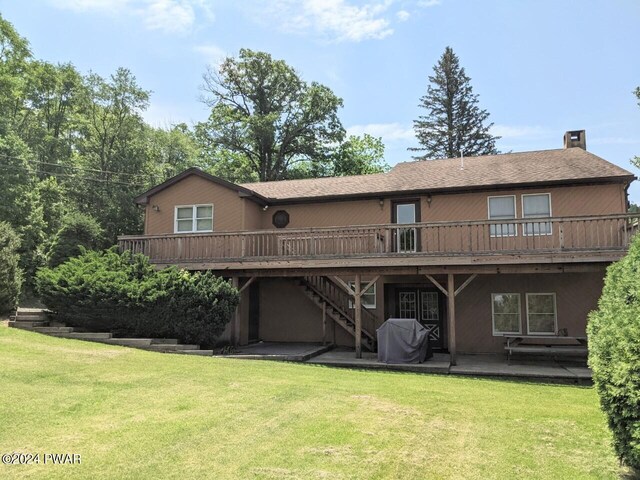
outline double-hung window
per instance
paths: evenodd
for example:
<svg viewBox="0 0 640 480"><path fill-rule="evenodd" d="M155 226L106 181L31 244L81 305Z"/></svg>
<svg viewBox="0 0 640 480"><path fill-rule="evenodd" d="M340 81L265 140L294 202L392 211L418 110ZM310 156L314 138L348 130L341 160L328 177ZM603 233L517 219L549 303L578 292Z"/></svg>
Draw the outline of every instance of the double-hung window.
<svg viewBox="0 0 640 480"><path fill-rule="evenodd" d="M526 293L527 311L527 333L531 335L540 334L555 334L557 330L556 298L554 293Z"/></svg>
<svg viewBox="0 0 640 480"><path fill-rule="evenodd" d="M488 197L488 214L489 220L512 220L516 218L516 203L515 196L511 195L504 196L494 196ZM512 221L511 223L494 223L490 225L490 236L494 237L517 236L517 225Z"/></svg>
<svg viewBox="0 0 640 480"><path fill-rule="evenodd" d="M371 287L361 295L361 303L364 308L371 309L376 309L376 284L374 283ZM347 282L351 288L355 290L355 282L353 281ZM354 308L354 303L351 298L349 301L349 308Z"/></svg>
<svg viewBox="0 0 640 480"><path fill-rule="evenodd" d="M492 296L492 311L493 335L516 334L521 334L521 316L520 293L494 293Z"/></svg>
<svg viewBox="0 0 640 480"><path fill-rule="evenodd" d="M551 196L547 193L541 194L522 194L522 214L523 218L532 220L523 224L523 235L550 235L552 231L551 223L546 221L540 220L551 217Z"/></svg>
<svg viewBox="0 0 640 480"><path fill-rule="evenodd" d="M197 205L175 206L175 216L174 233L186 233L209 232L213 232L213 205L210 204L206 205Z"/></svg>

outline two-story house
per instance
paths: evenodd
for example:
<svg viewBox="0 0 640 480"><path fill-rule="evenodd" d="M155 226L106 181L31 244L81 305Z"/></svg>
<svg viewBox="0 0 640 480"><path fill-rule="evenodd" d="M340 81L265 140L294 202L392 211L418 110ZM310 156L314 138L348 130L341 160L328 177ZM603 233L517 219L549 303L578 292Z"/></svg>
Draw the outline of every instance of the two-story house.
<svg viewBox="0 0 640 480"><path fill-rule="evenodd" d="M232 279L242 292L240 307L227 332L230 341L241 345L256 341L323 342L353 346L358 356L362 348L375 350L375 331L388 317L415 318L429 328L433 348L449 352L454 365L456 353L502 353L505 335L584 336L588 313L596 307L607 265L623 256L637 227L637 218L627 213L627 188L635 178L631 173L587 151L584 131L566 132L562 149L451 159L400 163L384 174L255 183L237 185L192 168L138 196L135 201L145 207L145 235L120 237L120 248L146 253L157 266L177 265L192 270L210 270Z"/></svg>

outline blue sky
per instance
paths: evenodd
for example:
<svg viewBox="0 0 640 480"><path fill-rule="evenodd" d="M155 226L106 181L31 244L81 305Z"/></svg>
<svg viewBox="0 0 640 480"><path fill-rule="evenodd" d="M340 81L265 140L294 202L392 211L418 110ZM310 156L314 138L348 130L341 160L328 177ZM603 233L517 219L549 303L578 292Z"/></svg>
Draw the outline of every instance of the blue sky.
<svg viewBox="0 0 640 480"><path fill-rule="evenodd" d="M640 175L628 161L640 152L640 110L631 91L640 84L640 65L637 48L640 43L640 3L636 0L582 1L508 0L273 0L40 0L18 1L0 0L0 12L30 41L36 57L55 62L72 62L83 72L91 70L106 76L122 65L132 70L143 87L153 91L146 119L154 125L165 126L178 122L192 123L205 119L208 111L198 100L202 74L208 64L215 64L226 54L235 54L241 47L264 50L294 66L305 80L323 82L345 101L340 117L350 133L381 135L385 143L388 164L410 159L409 146L416 146L411 123L421 112L417 105L427 86L427 77L447 44L458 54L483 107L490 112L501 150L523 151L561 147L565 130L586 129L588 150ZM630 189L631 200L640 203L640 181Z"/></svg>

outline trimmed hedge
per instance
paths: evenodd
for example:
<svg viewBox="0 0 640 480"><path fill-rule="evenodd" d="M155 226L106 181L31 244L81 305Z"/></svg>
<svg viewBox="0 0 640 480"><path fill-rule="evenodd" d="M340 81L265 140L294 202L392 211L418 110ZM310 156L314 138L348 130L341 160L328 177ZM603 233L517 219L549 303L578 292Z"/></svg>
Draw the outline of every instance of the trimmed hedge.
<svg viewBox="0 0 640 480"><path fill-rule="evenodd" d="M20 238L7 222L0 222L0 314L4 314L14 310L17 306L23 279L22 272L19 267L20 256L18 252L20 245Z"/></svg>
<svg viewBox="0 0 640 480"><path fill-rule="evenodd" d="M600 398L600 404L608 419L609 426L613 434L615 451L628 466L640 471L640 235L637 234L626 257L608 267L603 292L598 304L598 310L590 313L587 331L589 338L589 365L593 372L593 379Z"/></svg>
<svg viewBox="0 0 640 480"><path fill-rule="evenodd" d="M37 288L43 302L49 308L58 313L62 320L70 325L97 331L110 331L122 335L162 338L177 338L183 342L207 345L212 345L224 330L239 300L238 291L226 281L209 273L193 273L173 268L156 271L145 256L128 252L119 254L115 247L104 252L86 251L56 267L41 269L37 275Z"/></svg>

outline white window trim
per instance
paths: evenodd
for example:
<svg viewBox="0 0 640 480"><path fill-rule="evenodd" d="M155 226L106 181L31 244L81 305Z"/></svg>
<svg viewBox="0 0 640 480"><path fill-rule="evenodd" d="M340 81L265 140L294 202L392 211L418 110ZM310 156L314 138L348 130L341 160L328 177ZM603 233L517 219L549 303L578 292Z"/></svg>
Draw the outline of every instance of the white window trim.
<svg viewBox="0 0 640 480"><path fill-rule="evenodd" d="M513 198L514 212L514 218L507 221L513 222L514 228L514 234L500 234L490 235L491 238L516 237L518 236L518 223L514 223L518 219L517 210L517 200L516 195L494 195L492 196L487 196L487 208L488 218L491 222L491 220L500 221L500 219L492 219L490 209L490 198L502 198L509 197Z"/></svg>
<svg viewBox="0 0 640 480"><path fill-rule="evenodd" d="M542 192L538 193L522 194L521 197L522 219L524 220L523 225L523 236L548 236L553 234L553 226L552 222L548 222L550 226L549 233L526 233L525 224L531 222L527 222L527 220L533 220L532 224L533 223L537 223L535 219L544 219L553 217L552 208L552 204L551 193L547 192ZM543 195L547 195L549 199L549 217L525 217L524 208L524 198L530 196L540 196ZM546 222L539 222L542 223L548 223Z"/></svg>
<svg viewBox="0 0 640 480"><path fill-rule="evenodd" d="M377 309L377 282L370 287L373 289L373 295L374 299L372 304L366 304L362 300L362 307L369 309ZM351 297L349 300L349 308L354 310L354 301ZM349 280L348 285L355 290L355 282ZM363 284L365 287L368 281ZM363 296L360 298L364 298Z"/></svg>
<svg viewBox="0 0 640 480"><path fill-rule="evenodd" d="M556 335L558 330L557 321L557 313L556 292L550 292L546 293L542 292L540 293L526 293L526 306L527 328L527 335L539 335L543 336L548 335ZM540 295L553 296L554 314L554 331L550 332L531 332L529 325L529 305L528 300L530 296L541 296Z"/></svg>
<svg viewBox="0 0 640 480"><path fill-rule="evenodd" d="M194 204L190 205L176 205L174 208L174 234L204 233L212 233L214 228L207 230L196 230L197 220L196 216L198 207L211 207L212 211L211 219L212 221L212 227L213 227L214 211L214 204ZM192 208L192 229L188 231L178 231L178 219L177 212L179 208Z"/></svg>
<svg viewBox="0 0 640 480"><path fill-rule="evenodd" d="M514 292L506 292L502 293L491 293L492 324L492 330L493 336L499 337L503 337L505 335L509 335L522 334L522 323L521 312L522 308L521 301L521 294ZM518 331L508 332L500 331L502 332L497 332L495 326L495 306L494 297L498 295L518 295Z"/></svg>

